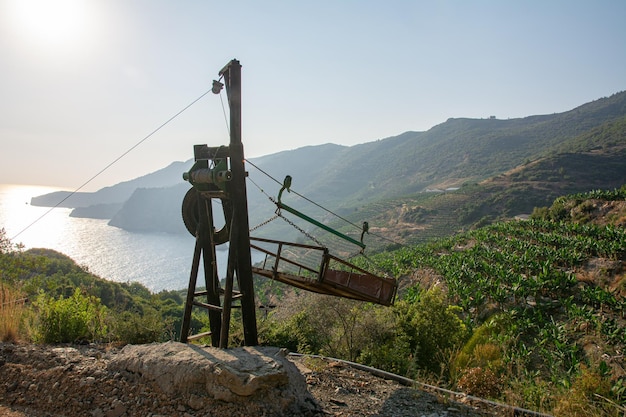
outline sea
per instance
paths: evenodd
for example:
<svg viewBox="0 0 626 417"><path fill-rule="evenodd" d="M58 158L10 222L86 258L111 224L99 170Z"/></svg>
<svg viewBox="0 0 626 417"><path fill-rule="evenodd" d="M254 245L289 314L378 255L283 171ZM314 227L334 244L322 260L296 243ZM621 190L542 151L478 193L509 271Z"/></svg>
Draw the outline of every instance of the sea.
<svg viewBox="0 0 626 417"><path fill-rule="evenodd" d="M39 207L30 205L31 198L59 190L51 187L0 184L0 228L4 228L7 237L14 243L22 244L25 250L32 248L43 248L52 249L68 256L95 275L108 280L127 283L134 282L141 283L153 292L187 289L190 275L195 239L189 234L149 233L130 232L107 224L109 220L70 217L71 208L59 208ZM218 274L224 278L228 251L224 250L217 250ZM260 260L261 255L252 253L253 261ZM198 283L205 281L200 277ZM203 275L202 266L199 273Z"/></svg>

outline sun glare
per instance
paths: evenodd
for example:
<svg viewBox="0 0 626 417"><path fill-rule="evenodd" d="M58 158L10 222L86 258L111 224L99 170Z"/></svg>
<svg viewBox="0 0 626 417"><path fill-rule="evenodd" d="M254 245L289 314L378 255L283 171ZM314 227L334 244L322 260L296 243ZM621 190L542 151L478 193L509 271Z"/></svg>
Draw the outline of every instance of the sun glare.
<svg viewBox="0 0 626 417"><path fill-rule="evenodd" d="M10 21L14 32L22 42L31 47L40 47L46 49L60 49L71 48L84 42L89 32L92 18L89 8L90 1L81 0L9 0Z"/></svg>

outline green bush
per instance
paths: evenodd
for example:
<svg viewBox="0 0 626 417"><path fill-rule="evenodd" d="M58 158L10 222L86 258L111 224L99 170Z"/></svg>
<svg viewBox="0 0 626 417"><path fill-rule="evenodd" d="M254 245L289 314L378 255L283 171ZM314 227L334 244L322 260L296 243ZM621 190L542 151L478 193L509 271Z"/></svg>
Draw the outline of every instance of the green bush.
<svg viewBox="0 0 626 417"><path fill-rule="evenodd" d="M69 298L62 297L55 299L44 293L40 293L34 304L39 313L39 325L37 329L37 340L46 343L61 343L90 342L102 340L107 335L107 328L105 324L107 310L96 297L84 295L78 287Z"/></svg>
<svg viewBox="0 0 626 417"><path fill-rule="evenodd" d="M169 318L164 320L160 313L153 308L145 308L143 314L125 311L115 315L111 324L111 329L114 339L123 343L138 344L157 342L161 342L167 339L171 339L172 318Z"/></svg>
<svg viewBox="0 0 626 417"><path fill-rule="evenodd" d="M311 312L307 310L303 310L293 315L288 320L270 320L261 327L260 334L263 344L284 347L295 352L310 354L315 354L319 353L324 343L321 341L322 337L319 333L320 329L315 326L314 321L311 316Z"/></svg>
<svg viewBox="0 0 626 417"><path fill-rule="evenodd" d="M423 370L439 374L442 369L441 358L449 351L456 348L465 341L468 333L466 327L458 316L461 310L457 307L449 305L443 292L437 286L421 293L416 302L411 303L404 301L397 303L395 309L398 315L397 321L398 325L398 337L405 338L409 343L410 352L406 352L413 357L413 367L415 371Z"/></svg>
<svg viewBox="0 0 626 417"><path fill-rule="evenodd" d="M506 320L506 316L494 316L478 327L474 329L473 333L469 339L456 355L450 365L450 375L452 380L458 380L468 369L480 367L486 369L490 369L498 374L503 366L502 349L499 343L495 341L494 336L505 334L504 324Z"/></svg>
<svg viewBox="0 0 626 417"><path fill-rule="evenodd" d="M404 337L391 335L386 339L380 339L378 344L372 343L364 348L357 361L366 365L400 375L406 375L410 366L411 355L410 342L405 335ZM372 342L376 342L377 338L372 338Z"/></svg>

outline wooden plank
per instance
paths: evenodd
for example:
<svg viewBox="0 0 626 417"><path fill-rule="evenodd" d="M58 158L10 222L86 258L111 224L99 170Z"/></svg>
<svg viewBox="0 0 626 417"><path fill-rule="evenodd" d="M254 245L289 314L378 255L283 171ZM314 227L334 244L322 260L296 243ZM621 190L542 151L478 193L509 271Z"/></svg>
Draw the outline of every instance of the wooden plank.
<svg viewBox="0 0 626 417"><path fill-rule="evenodd" d="M199 339L205 337L207 337L212 335L212 332L208 331L210 332L206 332L188 336L186 340L191 341Z"/></svg>

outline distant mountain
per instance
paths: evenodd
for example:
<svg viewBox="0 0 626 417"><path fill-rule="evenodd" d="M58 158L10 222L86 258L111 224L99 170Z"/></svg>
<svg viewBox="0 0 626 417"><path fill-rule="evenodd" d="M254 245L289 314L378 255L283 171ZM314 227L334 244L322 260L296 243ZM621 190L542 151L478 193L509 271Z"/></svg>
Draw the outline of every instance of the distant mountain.
<svg viewBox="0 0 626 417"><path fill-rule="evenodd" d="M56 206L69 208L86 207L99 205L120 204L124 203L132 194L137 188L156 188L172 186L177 184L186 183L182 178L182 173L188 170L192 166L192 161L185 162L174 162L164 168L129 181L122 182L110 187L105 187L95 192L80 192L74 193L63 191L55 192L31 198L31 205L38 206L51 207ZM84 214L76 217L89 217L89 211L81 211Z"/></svg>
<svg viewBox="0 0 626 417"><path fill-rule="evenodd" d="M407 132L399 136L355 146L345 149L334 158L328 160L321 176L312 179L304 191L314 200L324 201L331 205L352 207L360 202L400 196L422 191L428 188L446 188L450 186L458 186L469 181L480 181L507 171L528 161L532 161L556 152L568 152L582 135L597 133L600 128L623 119L626 115L626 91L607 98L601 99L564 113L507 120L489 119L451 119L425 132ZM580 151L589 150L581 146ZM608 139L599 139L602 143Z"/></svg>
<svg viewBox="0 0 626 417"><path fill-rule="evenodd" d="M135 232L144 232L157 231L171 233L187 233L181 215L181 203L186 192L190 188L189 184L182 183L174 186L158 188L138 188L115 214L107 224Z"/></svg>
<svg viewBox="0 0 626 417"><path fill-rule="evenodd" d="M626 184L626 140L622 146L608 147L587 152L555 154L517 167L511 170L480 182L466 183L457 190L415 194L379 201L359 207L348 219L354 221L365 219L369 222L372 233L378 234L383 233L387 240L376 242L370 239L370 248L388 246L389 242L412 243L422 243L438 237L450 235L473 228L484 226L498 220L517 217L523 218L532 213L535 208L549 205L556 197L601 189L617 189Z"/></svg>
<svg viewBox="0 0 626 417"><path fill-rule="evenodd" d="M87 218L106 219L110 219L123 207L124 203L114 203L110 204L97 204L85 207L78 207L73 209L70 214L70 217Z"/></svg>
<svg viewBox="0 0 626 417"><path fill-rule="evenodd" d="M292 176L292 189L357 224L367 219L373 227L399 228L398 241L407 241L449 233L481 221L528 212L538 204L548 204L555 196L567 193L588 191L590 187L606 188L625 182L626 160L623 150L626 143L626 91L582 105L564 113L505 120L493 119L451 119L425 132L406 132L400 135L349 147L330 144L306 147L251 159L246 166L249 173L248 202L251 227L273 217L275 207L269 198L275 198L286 175ZM86 216L111 215L111 224L127 229L184 232L180 215L183 191L191 186L182 181L181 174L190 168L192 161L174 163L163 170L92 193L71 196L64 204L71 207L94 205L80 214ZM292 193L285 193L282 200L295 207L307 207L307 214L330 221L327 213ZM33 204L59 202L59 193L33 198ZM434 194L424 192L430 189L452 189L461 187L458 191ZM121 204L121 209L112 214L114 207L96 206L102 204ZM272 224L269 229L275 233L281 226Z"/></svg>

